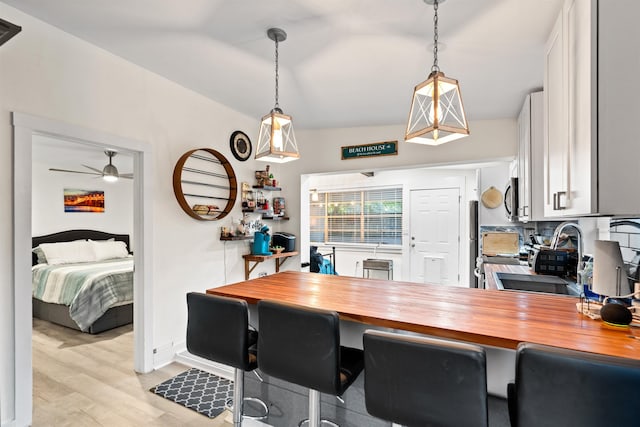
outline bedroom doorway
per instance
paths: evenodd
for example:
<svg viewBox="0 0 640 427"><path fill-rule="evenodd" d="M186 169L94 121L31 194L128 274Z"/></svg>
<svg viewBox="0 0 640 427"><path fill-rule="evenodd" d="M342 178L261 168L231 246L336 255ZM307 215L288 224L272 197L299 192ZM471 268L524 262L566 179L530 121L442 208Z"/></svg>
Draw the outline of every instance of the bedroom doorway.
<svg viewBox="0 0 640 427"><path fill-rule="evenodd" d="M34 136L56 138L97 148L112 148L130 153L133 159L133 172L136 177L133 186L133 248L135 265L134 280L134 370L142 373L151 371L153 358L152 343L152 246L152 223L151 210L144 207L151 206L153 198L151 186L147 184L152 181L152 156L150 144L21 113L13 113L14 141L14 315L15 352L14 356L15 412L17 424L30 424L33 404L32 330L31 286L21 286L31 282L31 269L28 255L31 251L32 226L31 222L33 141Z"/></svg>

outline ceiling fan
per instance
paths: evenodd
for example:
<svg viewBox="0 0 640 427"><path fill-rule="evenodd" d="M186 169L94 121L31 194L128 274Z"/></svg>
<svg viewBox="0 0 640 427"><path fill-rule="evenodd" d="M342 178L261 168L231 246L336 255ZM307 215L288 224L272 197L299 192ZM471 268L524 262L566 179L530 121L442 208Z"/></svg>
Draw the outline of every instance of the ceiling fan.
<svg viewBox="0 0 640 427"><path fill-rule="evenodd" d="M116 182L120 178L133 179L133 173L119 173L118 169L112 163L112 159L118 152L111 150L105 150L104 153L109 157L109 163L104 166L102 170L89 166L83 164L84 167L92 171L93 172L72 170L53 168L49 168L50 171L63 172L86 174L100 176L107 182Z"/></svg>

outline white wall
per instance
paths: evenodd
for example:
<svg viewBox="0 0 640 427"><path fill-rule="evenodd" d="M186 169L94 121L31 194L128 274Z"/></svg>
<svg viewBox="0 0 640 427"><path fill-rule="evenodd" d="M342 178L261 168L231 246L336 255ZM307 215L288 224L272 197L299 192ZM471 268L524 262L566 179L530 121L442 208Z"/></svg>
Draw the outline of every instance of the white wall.
<svg viewBox="0 0 640 427"><path fill-rule="evenodd" d="M40 143L34 137L34 160L32 164L32 235L37 236L72 229L93 229L113 233L133 235L133 189L132 180L126 179L120 179L114 183L105 182L98 177L90 175L57 172L49 171L50 167L61 167L59 162L52 160L63 150L67 163L76 166L70 166L71 171L85 169L80 165L85 162L81 153L71 149L52 148ZM65 189L97 190L104 191L105 197L105 211L101 213L79 212L64 212L63 193ZM130 170L122 167L124 157L119 156L119 171ZM107 163L105 155L103 163ZM129 243L133 244L132 237Z"/></svg>
<svg viewBox="0 0 640 427"><path fill-rule="evenodd" d="M492 186L497 188L503 195L510 176L512 176L510 170L511 166L510 162L503 162L491 167L483 168L479 175L479 199L481 194ZM491 209L487 208L480 201L479 205L478 214L479 225L513 225L507 220L504 205L501 203L497 208Z"/></svg>
<svg viewBox="0 0 640 427"><path fill-rule="evenodd" d="M308 188L315 188L309 183L310 175L318 174L356 172L376 170L403 169L411 169L443 165L461 165L476 164L478 168L482 167L481 163L492 163L498 159L500 164L506 164L515 157L517 150L517 131L515 118L502 120L478 121L470 123L471 136L440 146L432 147L404 142L404 125L336 129L303 130L297 131L297 138L300 148L300 160L286 164L281 170L281 180L288 183L288 187L298 184L294 191L289 191L288 209L294 206L301 206L300 217L307 218L309 214L306 198L304 205L300 205L300 194L308 195ZM398 140L398 155L372 158L341 160L341 147L390 140ZM299 235L300 248L308 248L308 232L301 224L298 217L292 215L288 230ZM346 274L351 274L349 264L355 264L355 258L348 261ZM467 236L466 232L460 236Z"/></svg>
<svg viewBox="0 0 640 427"><path fill-rule="evenodd" d="M220 227L241 216L240 205L236 205L230 216L219 222L202 222L194 220L182 212L173 196L172 179L173 166L181 154L190 149L204 147L217 149L231 161L239 181L253 181L253 171L264 168L264 163L252 161L238 162L230 155L228 138L236 128L245 131L256 145L257 118L243 115L5 5L0 2L0 16L23 27L22 32L0 48L0 196L10 201L12 192L12 132L10 112L16 111L52 119L152 144L155 176L154 187L154 242L154 347L178 346L183 342L186 316L185 293L192 290L200 290L244 279L242 255L248 251L246 243L232 242L226 245L218 240ZM404 125L364 128L297 131L302 160L271 169L283 185L290 222L273 223L272 229L299 233L300 175L304 173L369 169L383 167L400 167L501 158L516 155L516 127L514 118L495 121L471 122L471 136L444 146L432 148L401 143L398 157L340 161L340 146L402 138ZM3 425L14 418L14 341L12 213L12 203L3 203L0 207L0 235L5 237L0 244L0 349L0 411ZM299 259L287 261L284 268L299 268ZM273 265L264 265L267 272L273 271Z"/></svg>
<svg viewBox="0 0 640 427"><path fill-rule="evenodd" d="M168 344L179 345L183 341L186 321L185 292L192 290L201 290L223 284L226 276L228 281L240 281L244 276L241 256L247 249L241 245L229 245L226 249L227 266L224 265L225 247L219 240L219 226L231 224L231 217L240 218L239 203L230 216L219 222L194 221L181 211L173 195L172 176L174 165L181 154L189 149L204 147L216 148L231 161L239 180L252 178L254 170L262 167L252 160L243 163L235 160L229 150L229 137L234 130L242 129L253 139L258 129L257 118L247 117L20 12L0 2L0 16L21 26L23 31L0 48L0 174L0 193L5 200L12 200L12 133L10 111L19 111L149 143L153 146L153 158L155 174L154 191L154 234L154 348ZM2 424L14 419L13 252L12 203L4 202L0 208L0 270L2 277L0 284L0 346L0 389Z"/></svg>
<svg viewBox="0 0 640 427"><path fill-rule="evenodd" d="M376 245L357 245L357 248L352 245L337 245L336 254L336 269L340 275L362 276L362 260L368 258L381 258L393 260L394 279L410 281L410 241L411 225L408 213L410 209L411 191L440 188L459 188L461 196L459 230L461 238L459 268L462 285L467 286L466 279L469 275L467 246L463 236L468 236L467 200L476 199L476 169L408 168L408 169L376 171L373 177L368 177L360 173L308 175L302 179L303 193L312 188L320 191L345 190L368 187L375 188L386 186L401 186L403 190L403 210L402 247L394 249L376 249ZM301 249L306 252L309 242L308 229L309 215L300 216L301 230L305 230L305 235L300 235ZM330 253L330 247L322 247L322 253ZM387 278L386 273L374 275L377 278ZM305 260L309 258L308 253L304 252L301 257Z"/></svg>
<svg viewBox="0 0 640 427"><path fill-rule="evenodd" d="M301 175L319 173L368 171L382 169L401 169L449 164L461 164L510 159L515 157L517 150L517 131L515 119L470 121L471 136L443 145L432 147L404 142L405 125L330 129L296 130L296 136L300 149L300 160L292 162L280 167L280 180L287 183L288 191L287 207L300 206ZM372 158L364 158L341 160L341 146L398 140L398 155ZM287 231L299 234L301 228L298 218L291 214L292 219L287 226ZM304 210L301 215L309 215Z"/></svg>

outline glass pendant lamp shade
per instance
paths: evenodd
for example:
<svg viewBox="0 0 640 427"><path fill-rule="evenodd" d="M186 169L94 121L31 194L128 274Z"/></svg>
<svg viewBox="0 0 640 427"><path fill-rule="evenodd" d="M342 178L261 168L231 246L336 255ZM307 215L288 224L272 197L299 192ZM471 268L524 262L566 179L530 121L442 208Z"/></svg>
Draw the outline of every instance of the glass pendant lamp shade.
<svg viewBox="0 0 640 427"><path fill-rule="evenodd" d="M463 105L458 81L445 76L438 66L438 5L446 0L423 0L428 4L434 4L434 61L427 80L417 85L414 90L409 118L404 139L408 142L430 145L440 145L469 135L469 130Z"/></svg>
<svg viewBox="0 0 640 427"><path fill-rule="evenodd" d="M275 42L275 105L271 112L262 118L260 128L255 158L257 160L267 161L275 163L283 163L295 160L299 158L298 148L294 133L292 120L291 116L283 114L283 111L279 107L278 97L279 93L278 52L278 48L279 42L286 40L287 36L286 32L278 28L270 28L267 32L268 37Z"/></svg>
<svg viewBox="0 0 640 427"><path fill-rule="evenodd" d="M469 135L467 123L459 87L457 80L446 77L443 72L437 71L431 73L428 79L415 87L405 138L405 141L430 145L439 145Z"/></svg>

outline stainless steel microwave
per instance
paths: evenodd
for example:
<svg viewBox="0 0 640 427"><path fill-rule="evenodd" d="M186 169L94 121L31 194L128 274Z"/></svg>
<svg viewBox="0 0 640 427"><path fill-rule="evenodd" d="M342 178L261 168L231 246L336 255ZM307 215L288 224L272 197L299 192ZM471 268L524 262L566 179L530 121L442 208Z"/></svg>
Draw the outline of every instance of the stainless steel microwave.
<svg viewBox="0 0 640 427"><path fill-rule="evenodd" d="M504 205L505 213L507 220L514 222L518 220L518 178L514 177L511 177L508 182L505 189L504 196Z"/></svg>

